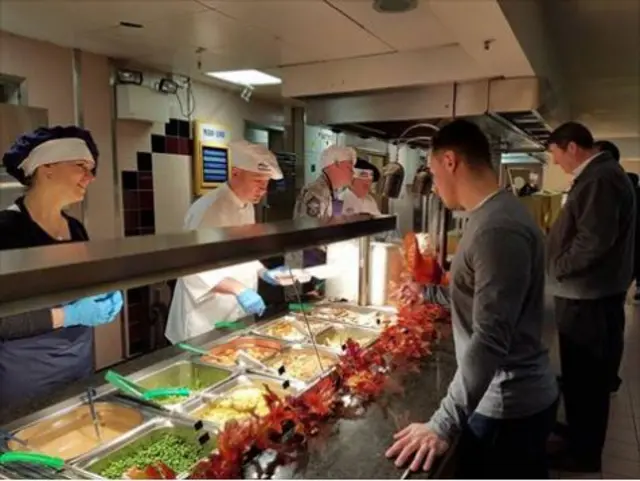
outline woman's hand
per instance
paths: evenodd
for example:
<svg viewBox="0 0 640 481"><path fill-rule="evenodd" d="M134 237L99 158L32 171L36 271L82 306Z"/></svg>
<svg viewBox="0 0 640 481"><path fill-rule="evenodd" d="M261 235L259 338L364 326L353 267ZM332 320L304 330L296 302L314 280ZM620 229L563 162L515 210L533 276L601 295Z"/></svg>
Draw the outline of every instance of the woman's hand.
<svg viewBox="0 0 640 481"><path fill-rule="evenodd" d="M62 307L63 315L64 313L63 324L64 327L80 326L92 327L108 323L114 320L123 307L123 298L121 293L117 291L112 293L84 298L73 302Z"/></svg>
<svg viewBox="0 0 640 481"><path fill-rule="evenodd" d="M400 468L411 458L410 470L417 471L421 468L425 471L430 470L436 457L445 453L449 447L448 443L434 432L428 428L426 424L420 423L413 423L395 434L394 437L395 442L385 453L388 458L396 457L395 465Z"/></svg>

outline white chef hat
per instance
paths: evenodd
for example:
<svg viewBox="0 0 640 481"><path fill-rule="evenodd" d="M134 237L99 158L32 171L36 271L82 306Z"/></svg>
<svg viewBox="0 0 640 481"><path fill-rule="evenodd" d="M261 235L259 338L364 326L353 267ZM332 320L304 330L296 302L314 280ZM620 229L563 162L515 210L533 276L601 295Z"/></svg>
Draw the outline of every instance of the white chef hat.
<svg viewBox="0 0 640 481"><path fill-rule="evenodd" d="M230 144L231 158L233 167L252 172L269 175L270 179L275 180L279 180L283 178L282 172L273 153L263 145L251 143L245 140L235 141Z"/></svg>
<svg viewBox="0 0 640 481"><path fill-rule="evenodd" d="M357 156L356 152L353 148L349 147L342 147L334 145L327 148L322 152L321 157L321 164L323 169L335 163L343 161L351 161L352 164L355 164Z"/></svg>

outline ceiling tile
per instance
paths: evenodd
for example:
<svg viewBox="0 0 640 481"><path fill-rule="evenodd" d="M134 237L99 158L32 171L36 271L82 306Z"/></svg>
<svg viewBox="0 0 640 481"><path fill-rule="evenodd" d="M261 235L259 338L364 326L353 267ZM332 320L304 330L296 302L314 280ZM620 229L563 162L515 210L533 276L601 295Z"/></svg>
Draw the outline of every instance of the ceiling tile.
<svg viewBox="0 0 640 481"><path fill-rule="evenodd" d="M164 20L168 26L170 19L176 20L185 15L190 16L195 13L207 11L206 7L193 0L138 0L116 1L92 0L1 0L0 5L0 28L16 34L49 41L62 45L78 47L74 42L88 31L109 29L118 26L121 20L144 25Z"/></svg>
<svg viewBox="0 0 640 481"><path fill-rule="evenodd" d="M279 42L274 36L262 31L249 31L237 22L211 10L193 15L182 15L175 18L168 17L148 22L143 29L135 29L119 27L97 30L84 33L90 37L103 37L155 45L167 49L167 53L176 50L195 52L197 48L204 48L205 52L222 53L226 55L236 55L241 63L249 56L261 59L261 64L272 66L279 64Z"/></svg>
<svg viewBox="0 0 640 481"><path fill-rule="evenodd" d="M456 39L445 28L431 11L427 2L421 1L415 9L407 13L385 14L377 12L372 6L372 2L368 1L338 0L328 0L332 5L357 22L378 37L399 51L433 47L455 43Z"/></svg>
<svg viewBox="0 0 640 481"><path fill-rule="evenodd" d="M236 1L214 0L202 0L202 3L241 22L246 26L261 29L267 31L283 40L282 60L283 64L310 62L384 53L392 50L388 45L371 35L332 6L320 0L293 1L289 0L250 0Z"/></svg>

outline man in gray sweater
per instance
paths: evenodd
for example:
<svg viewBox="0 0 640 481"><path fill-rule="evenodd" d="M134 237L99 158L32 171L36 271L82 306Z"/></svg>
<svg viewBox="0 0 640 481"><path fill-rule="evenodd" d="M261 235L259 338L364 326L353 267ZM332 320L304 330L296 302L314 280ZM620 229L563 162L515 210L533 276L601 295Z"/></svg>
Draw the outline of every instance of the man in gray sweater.
<svg viewBox="0 0 640 481"><path fill-rule="evenodd" d="M542 343L544 272L544 248L542 235L526 208L512 193L501 190L492 167L488 140L475 124L458 119L440 130L434 139L430 165L436 190L448 208L468 211L468 221L451 268L451 285L452 319L458 369L441 405L429 422L412 424L395 435L395 442L386 452L400 467L410 460L412 469L429 469L435 457L445 452L455 437L460 436L457 479L502 478L523 479L548 477L545 445L555 420L558 392L555 378L550 368L548 353Z"/></svg>
<svg viewBox="0 0 640 481"><path fill-rule="evenodd" d="M564 403L567 423L567 450L554 460L554 466L563 471L590 472L600 471L602 451L607 431L610 392L615 386L623 342L624 306L626 292L631 284L635 241L635 196L631 183L621 166L609 152L598 149L589 130L579 123L569 122L557 128L548 139L549 149L555 163L574 178L567 200L547 238L547 265L549 289L555 297L556 322L558 327Z"/></svg>

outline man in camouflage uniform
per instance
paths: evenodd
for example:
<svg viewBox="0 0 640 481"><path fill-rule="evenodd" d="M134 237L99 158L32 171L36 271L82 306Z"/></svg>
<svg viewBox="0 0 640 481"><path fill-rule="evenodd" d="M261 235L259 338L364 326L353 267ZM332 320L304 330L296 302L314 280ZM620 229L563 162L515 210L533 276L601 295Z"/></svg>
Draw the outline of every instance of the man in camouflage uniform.
<svg viewBox="0 0 640 481"><path fill-rule="evenodd" d="M321 219L327 219L336 215L341 215L342 201L338 198L337 191L351 184L353 175L353 170L356 159L355 149L348 147L330 146L322 152L320 161L322 169L321 175L314 181L302 188L295 203L293 218L309 217ZM326 248L306 249L303 256L302 251L292 252L286 256L286 264L291 267L306 267L323 264L326 258Z"/></svg>
<svg viewBox="0 0 640 481"><path fill-rule="evenodd" d="M321 156L322 173L317 179L303 188L297 198L294 210L294 218L309 217L325 219L340 214L341 202L336 195L336 191L350 185L353 177L353 170L356 159L356 153L353 148L332 146L324 150Z"/></svg>

